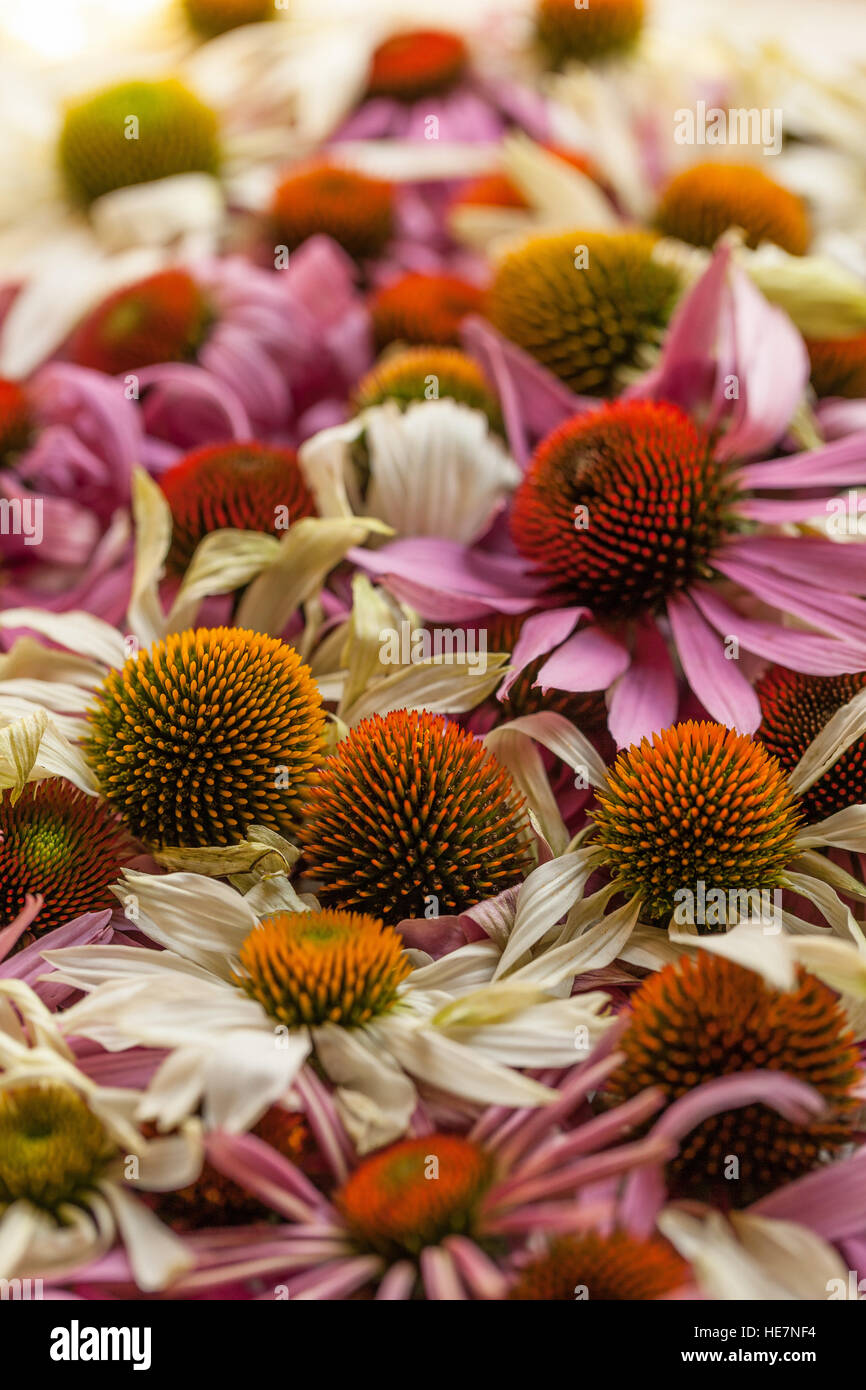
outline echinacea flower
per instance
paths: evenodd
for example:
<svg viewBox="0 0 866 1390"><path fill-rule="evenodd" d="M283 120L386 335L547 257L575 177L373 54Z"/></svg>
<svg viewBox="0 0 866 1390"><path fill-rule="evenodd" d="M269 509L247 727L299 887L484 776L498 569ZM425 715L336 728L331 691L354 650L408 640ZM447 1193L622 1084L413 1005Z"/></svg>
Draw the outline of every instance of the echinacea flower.
<svg viewBox="0 0 866 1390"><path fill-rule="evenodd" d="M255 441L210 445L187 454L160 476L160 484L172 511L172 544L166 562L168 572L183 575L201 541L212 532L226 528L275 534L305 517L316 515L316 508L294 450Z"/></svg>
<svg viewBox="0 0 866 1390"><path fill-rule="evenodd" d="M295 815L323 745L324 716L319 693L294 648L279 640L239 629L217 628L173 634L109 675L88 715L91 730L84 748L106 797L141 841L158 846L224 845L241 839L249 824L260 823L277 829Z"/></svg>
<svg viewBox="0 0 866 1390"><path fill-rule="evenodd" d="M597 805L589 814L593 828L581 834L580 845L533 871L523 886L495 975L500 979L546 941L571 942L578 951L584 934L593 970L619 958L653 969L706 940L732 943L731 954L749 964L769 957L771 940L784 932L815 933L830 925L846 958L836 979L855 968L865 945L862 929L839 894L863 899L866 888L819 851L836 848L862 853L866 847L864 806L848 806L820 821L805 825L800 799L863 734L866 700L862 691L832 716L788 775L760 742L721 725L688 721L623 750L612 767L605 768L594 748L573 730L567 743L556 725L557 714L529 716L524 733L561 752L594 788ZM805 898L818 912L819 927L796 916L786 903L785 892ZM582 896L589 878L600 870L608 882L588 897ZM607 914L610 899L624 897L625 905Z"/></svg>
<svg viewBox="0 0 866 1390"><path fill-rule="evenodd" d="M662 1242L589 1234L617 1219L617 1191L624 1179L662 1161L668 1143L651 1138L630 1142L631 1129L657 1110L660 1097L654 1090L605 1115L591 1115L586 1099L616 1064L601 1045L588 1062L559 1076L548 1108L504 1114L501 1107L484 1110L469 1128L452 1129L423 1114L415 1133L375 1152L359 1156L339 1142L340 1126L331 1120L333 1166L338 1185L328 1198L297 1168L248 1136L214 1135L210 1147L213 1163L267 1203L284 1220L271 1228L259 1273L278 1288L258 1296L320 1301L370 1295L378 1300L501 1300L520 1295L522 1269L528 1285L540 1235L585 1246L589 1297L628 1298L628 1290L643 1287L651 1298L690 1283L687 1266L671 1252L661 1260ZM252 1251L252 1233L237 1232L212 1251L205 1231L189 1243L198 1255L198 1267L176 1286L178 1296L243 1279ZM604 1251L619 1251L618 1287L602 1278ZM639 1251L656 1257L655 1272L641 1278L633 1266Z"/></svg>
<svg viewBox="0 0 866 1390"><path fill-rule="evenodd" d="M87 204L113 190L195 171L210 174L217 173L220 160L216 117L212 111L176 79L154 82L126 82L92 94L68 108L57 148L62 171L73 197ZM130 115L139 123L134 137L128 134Z"/></svg>
<svg viewBox="0 0 866 1390"><path fill-rule="evenodd" d="M321 900L329 905L372 912L394 926L404 918L423 917L435 902L435 913L453 914L520 882L533 865L528 822L508 772L469 734L439 716L398 710L383 717L375 716L359 724L323 763L309 795L300 834L307 868Z"/></svg>
<svg viewBox="0 0 866 1390"><path fill-rule="evenodd" d="M197 1123L185 1120L171 1136L147 1140L133 1118L140 1096L130 1087L105 1087L94 1082L78 1068L52 1017L31 990L17 981L0 981L0 997L6 1005L0 1038L0 1267L3 1277L64 1277L107 1251L118 1238L125 1246L136 1283L146 1293L163 1288L191 1263L181 1242L138 1201L137 1191L170 1189L193 1180L202 1163Z"/></svg>
<svg viewBox="0 0 866 1390"><path fill-rule="evenodd" d="M515 124L539 139L549 137L551 120L546 99L516 81L506 69L507 58L499 52L498 37L490 25L476 26L477 32L435 26L396 28L379 22L377 40L369 49L365 87L359 95L356 109L335 132L336 141L423 141L433 130L438 141L472 145L498 141L506 129Z"/></svg>
<svg viewBox="0 0 866 1390"><path fill-rule="evenodd" d="M0 791L0 929L8 927L27 905L28 895L41 895L43 903L33 929L41 933L84 915L114 906L109 886L136 851L125 831L102 800L87 795L62 778L49 778L27 784L17 799L11 791Z"/></svg>
<svg viewBox="0 0 866 1390"><path fill-rule="evenodd" d="M680 724L622 753L597 792L598 807L592 814L600 855L626 895L641 894L643 917L666 922L674 911L681 885L708 881L714 886L736 885L746 890L777 887L796 852L803 812L797 804L786 773L763 745L719 724Z"/></svg>
<svg viewBox="0 0 866 1390"><path fill-rule="evenodd" d="M826 505L814 490L835 487L858 473L860 452L856 438L766 463L739 464L678 407L662 402L629 400L576 416L555 430L536 450L514 500L510 527L517 550L531 566L527 573L512 563L497 573L442 542L423 548L406 542L359 560L368 571L382 574L391 590L432 619L440 612L472 618L482 610L523 611L539 606L539 583L545 584L550 609L526 620L503 694L525 665L546 654L535 683L562 690L608 689L611 731L621 746L674 721L678 696L670 648L675 651L686 680L709 714L749 733L761 722L759 701L738 657L742 651L812 674L831 675L860 671L866 656L866 581L859 549L805 533L785 534L769 527L812 516ZM807 494L776 500L772 493Z"/></svg>
<svg viewBox="0 0 866 1390"><path fill-rule="evenodd" d="M244 439L265 431L303 437L307 412L326 424L343 417L349 387L372 362L368 313L354 284L354 265L333 241L318 236L306 242L280 271L269 271L235 256L162 266L142 279L133 259L119 271L109 259L80 266L71 284L56 285L49 304L37 275L20 290L2 327L0 367L13 377L23 376L50 354L60 352L99 371L124 376L119 391L141 402L141 417L148 439L145 463L161 467L186 449L225 438Z"/></svg>
<svg viewBox="0 0 866 1390"><path fill-rule="evenodd" d="M411 403L428 399L450 399L486 414L492 430L501 432L501 413L497 402L478 363L466 354L452 347L412 346L387 350L354 387L353 404L358 412L392 401L404 409Z"/></svg>
<svg viewBox="0 0 866 1390"><path fill-rule="evenodd" d="M744 230L747 245L754 248L768 240L791 254L802 255L808 250L810 238L808 215L803 200L753 165L718 162L697 163L677 175L662 189L656 215L656 224L662 233L694 245L712 248L731 226Z"/></svg>
<svg viewBox="0 0 866 1390"><path fill-rule="evenodd" d="M468 49L460 35L446 31L430 29L395 34L383 41L375 51L371 60L367 91L368 97L388 97L408 101L445 92L453 88L463 77L469 61Z"/></svg>
<svg viewBox="0 0 866 1390"><path fill-rule="evenodd" d="M590 1046L609 1027L603 993L557 998L542 985L516 974L504 990L488 988L498 954L494 947L473 946L409 973L396 930L370 915L305 908L268 914L259 922L248 900L227 886L188 872L158 876L126 872L118 893L135 901L137 927L164 949L130 951L127 946L72 949L50 957L58 981L86 991L89 996L63 1015L69 1036L91 1037L114 1052L136 1044L171 1050L150 1083L140 1115L169 1127L201 1101L206 1125L235 1131L246 1128L293 1087L308 1056L337 1085L336 1102L356 1141L369 1149L405 1133L417 1101L416 1084L471 1102L536 1107L555 1099L549 1088L514 1067L571 1065L576 1049Z"/></svg>
<svg viewBox="0 0 866 1390"><path fill-rule="evenodd" d="M302 430L304 412L342 394L370 362L369 328L363 303L354 286L351 263L332 241L316 237L299 250L285 269L273 274L237 257L164 270L144 280L118 289L76 326L69 347L70 354L105 372L135 374L146 431L182 448L223 438L246 438L258 431Z"/></svg>
<svg viewBox="0 0 866 1390"><path fill-rule="evenodd" d="M549 66L559 67L568 62L591 63L627 54L634 46L641 35L644 19L644 0L591 0L590 4L576 7L571 0L537 0L535 8L535 30L537 43Z"/></svg>
<svg viewBox="0 0 866 1390"><path fill-rule="evenodd" d="M169 268L115 290L76 326L66 350L68 358L79 365L110 375L117 375L155 364L178 361L193 361L212 324L213 313L202 288L188 271L177 268Z"/></svg>
<svg viewBox="0 0 866 1390"><path fill-rule="evenodd" d="M793 1121L761 1104L711 1114L692 1130L667 1168L672 1195L717 1199L741 1207L812 1170L853 1139L858 1108L857 1087L862 1077L859 1054L838 998L822 981L801 970L792 991L773 989L755 972L713 954L700 953L694 958L685 957L646 979L631 999L628 1026L618 1043L625 1059L606 1082L606 1091L613 1103L622 1103L652 1086L661 1088L669 1105L719 1078L754 1071L785 1073L811 1086L824 1100L827 1110L804 1123Z"/></svg>

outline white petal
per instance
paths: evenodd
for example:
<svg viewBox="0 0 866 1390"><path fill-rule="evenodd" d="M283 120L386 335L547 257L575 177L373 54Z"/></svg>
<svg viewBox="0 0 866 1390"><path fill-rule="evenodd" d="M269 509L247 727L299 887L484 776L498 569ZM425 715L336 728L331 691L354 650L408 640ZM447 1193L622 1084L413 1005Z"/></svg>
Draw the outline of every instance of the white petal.
<svg viewBox="0 0 866 1390"><path fill-rule="evenodd" d="M400 1138L407 1132L418 1099L414 1085L387 1052L375 1047L362 1030L349 1030L333 1026L314 1029L313 1040L317 1058L331 1080L337 1084L335 1099L340 1115L359 1153L363 1154Z"/></svg>
<svg viewBox="0 0 866 1390"><path fill-rule="evenodd" d="M194 1258L187 1246L165 1226L147 1207L118 1184L104 1183L103 1191L115 1217L136 1282L143 1292L152 1292L164 1288L193 1264Z"/></svg>
<svg viewBox="0 0 866 1390"><path fill-rule="evenodd" d="M413 403L403 412L392 401L366 411L363 416L370 461L371 480L365 510L389 524L400 536L435 536L469 544L487 529L497 510L520 480L520 471L490 431L485 414L448 398Z"/></svg>

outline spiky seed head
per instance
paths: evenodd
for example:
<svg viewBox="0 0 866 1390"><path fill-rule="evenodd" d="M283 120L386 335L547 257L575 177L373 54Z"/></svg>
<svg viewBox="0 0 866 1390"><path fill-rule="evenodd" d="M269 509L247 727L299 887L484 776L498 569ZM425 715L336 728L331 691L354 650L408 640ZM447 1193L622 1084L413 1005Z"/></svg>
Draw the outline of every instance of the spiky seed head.
<svg viewBox="0 0 866 1390"><path fill-rule="evenodd" d="M326 904L372 913L391 924L424 915L434 898L438 915L457 913L521 881L533 866L528 823L524 807L509 774L475 738L439 715L400 709L385 716L372 716L358 725L324 763L310 795L301 835L309 872L321 885L317 895Z"/></svg>
<svg viewBox="0 0 866 1390"><path fill-rule="evenodd" d="M184 573L198 544L212 531L228 528L278 534L301 519L316 515L316 507L294 449L254 441L232 442L202 447L186 455L163 474L160 483L171 508L173 524L172 544L167 561L169 571Z"/></svg>
<svg viewBox="0 0 866 1390"><path fill-rule="evenodd" d="M717 889L746 892L775 888L796 852L796 837L802 817L779 762L760 743L721 724L691 721L671 727L621 752L597 793L598 807L592 814L596 827L596 842L605 855L605 865L627 894L642 896L642 918L665 923L682 900L677 892Z"/></svg>
<svg viewBox="0 0 866 1390"><path fill-rule="evenodd" d="M66 114L59 141L59 157L61 169L73 196L86 204L116 189L190 172L218 173L220 160L216 114L178 80L122 82L92 94L72 105Z"/></svg>
<svg viewBox="0 0 866 1390"><path fill-rule="evenodd" d="M793 255L804 255L808 249L811 236L808 215L804 201L752 165L707 162L695 165L674 176L662 193L656 216L657 226L662 233L697 246L712 247L723 233L733 226L745 231L747 245L754 248L764 242L772 242Z"/></svg>
<svg viewBox="0 0 866 1390"><path fill-rule="evenodd" d="M270 207L274 236L292 250L314 235L327 235L340 244L347 253L359 261L373 258L381 254L394 232L394 192L391 183L335 164L322 161L312 166L288 174L277 187Z"/></svg>
<svg viewBox="0 0 866 1390"><path fill-rule="evenodd" d="M668 1169L671 1193L741 1207L807 1172L849 1140L858 1103L854 1091L861 1076L858 1052L838 998L825 984L801 970L794 990L774 989L757 973L718 955L703 952L677 961L647 978L633 997L628 1030L618 1044L625 1059L608 1084L610 1102L622 1102L650 1086L661 1088L670 1103L716 1078L755 1071L782 1072L814 1087L827 1103L827 1113L806 1124L786 1118L761 1103L712 1115L684 1138Z"/></svg>
<svg viewBox="0 0 866 1390"><path fill-rule="evenodd" d="M621 370L639 365L643 351L659 342L681 288L678 272L652 258L654 238L644 231L607 233L579 230L534 235L502 258L486 298L486 314L496 328L578 393L608 395L616 389Z"/></svg>
<svg viewBox="0 0 866 1390"><path fill-rule="evenodd" d="M32 932L49 931L89 912L101 911L118 905L110 889L124 863L134 856L134 846L112 809L101 799L85 794L65 779L51 778L27 784L15 802L11 791L0 791L0 928L8 924L22 911L28 894L41 894L45 900Z"/></svg>
<svg viewBox="0 0 866 1390"><path fill-rule="evenodd" d="M762 711L762 723L755 737L777 758L785 773L790 773L834 714L856 696L866 685L866 672L826 677L793 672L781 667L771 667L757 683L756 688ZM808 822L819 821L851 805L866 803L866 736L862 736L850 745L831 768L799 797Z"/></svg>
<svg viewBox="0 0 866 1390"><path fill-rule="evenodd" d="M370 307L376 344L379 351L392 343L443 346L458 346L460 341L460 326L464 317L481 312L484 294L478 287L454 275L411 272L378 290L372 297Z"/></svg>
<svg viewBox="0 0 866 1390"><path fill-rule="evenodd" d="M324 716L320 692L294 648L282 641L247 630L221 627L171 634L109 674L89 712L90 733L85 748L105 795L141 841L156 847L225 845L239 841L251 824L261 824L279 831L289 828L318 761L323 744Z"/></svg>

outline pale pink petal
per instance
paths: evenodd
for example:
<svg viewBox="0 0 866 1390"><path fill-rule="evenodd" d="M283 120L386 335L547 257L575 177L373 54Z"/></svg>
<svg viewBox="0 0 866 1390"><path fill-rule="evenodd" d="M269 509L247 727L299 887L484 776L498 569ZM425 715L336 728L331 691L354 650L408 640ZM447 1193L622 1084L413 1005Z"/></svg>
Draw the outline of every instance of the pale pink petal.
<svg viewBox="0 0 866 1390"><path fill-rule="evenodd" d="M816 418L824 438L830 441L858 432L866 432L866 400L856 399L828 398L818 402L815 411Z"/></svg>
<svg viewBox="0 0 866 1390"><path fill-rule="evenodd" d="M735 267L730 278L733 301L732 313L735 341L735 367L739 398L733 402L729 427L717 446L717 455L723 458L748 457L765 450L783 436L805 394L810 374L809 356L802 337L789 318L780 308L770 305L743 269Z"/></svg>

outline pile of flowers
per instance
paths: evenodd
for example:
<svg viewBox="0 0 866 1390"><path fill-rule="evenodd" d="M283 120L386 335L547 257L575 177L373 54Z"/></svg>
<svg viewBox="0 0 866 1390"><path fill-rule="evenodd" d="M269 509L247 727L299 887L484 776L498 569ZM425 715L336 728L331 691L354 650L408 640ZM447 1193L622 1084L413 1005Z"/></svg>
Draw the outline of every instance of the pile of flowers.
<svg viewBox="0 0 866 1390"><path fill-rule="evenodd" d="M858 218L866 116L861 84L832 92L801 63L708 41L692 65L643 0L550 0L411 23L382 6L344 17L319 6L168 0L108 79L27 70L34 121L0 205L0 1279L40 1278L54 1298L493 1300L830 1299L866 1279L866 253Z"/></svg>

